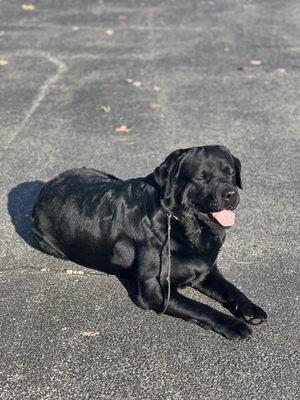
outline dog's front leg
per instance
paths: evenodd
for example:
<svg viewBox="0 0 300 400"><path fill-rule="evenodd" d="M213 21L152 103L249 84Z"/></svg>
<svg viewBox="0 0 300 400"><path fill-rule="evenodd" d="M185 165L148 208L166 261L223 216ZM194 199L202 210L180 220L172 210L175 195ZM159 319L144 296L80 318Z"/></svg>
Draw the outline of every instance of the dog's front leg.
<svg viewBox="0 0 300 400"><path fill-rule="evenodd" d="M206 277L205 280L195 283L193 287L210 297L218 301L234 315L240 318L242 318L249 323L255 325L260 323L267 319L267 315L263 309L255 304L250 300L239 290L231 283L225 279L216 266Z"/></svg>
<svg viewBox="0 0 300 400"><path fill-rule="evenodd" d="M224 314L208 306L188 298L177 292L175 288L172 288L169 304L165 313L171 316L194 322L203 328L212 330L229 339L245 339L251 336L251 329L243 322L233 317ZM163 296L161 288L156 278L152 278L138 282L138 305L143 308L148 309L152 309L158 312L162 309L163 301Z"/></svg>

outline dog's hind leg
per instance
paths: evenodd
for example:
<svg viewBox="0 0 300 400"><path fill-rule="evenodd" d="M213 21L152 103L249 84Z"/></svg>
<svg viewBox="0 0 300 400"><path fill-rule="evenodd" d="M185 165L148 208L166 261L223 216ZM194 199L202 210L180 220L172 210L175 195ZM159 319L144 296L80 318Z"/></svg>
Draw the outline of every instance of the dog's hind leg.
<svg viewBox="0 0 300 400"><path fill-rule="evenodd" d="M56 247L49 243L43 238L35 231L33 231L33 235L38 245L42 251L57 258L63 259L67 259L67 257L59 250Z"/></svg>

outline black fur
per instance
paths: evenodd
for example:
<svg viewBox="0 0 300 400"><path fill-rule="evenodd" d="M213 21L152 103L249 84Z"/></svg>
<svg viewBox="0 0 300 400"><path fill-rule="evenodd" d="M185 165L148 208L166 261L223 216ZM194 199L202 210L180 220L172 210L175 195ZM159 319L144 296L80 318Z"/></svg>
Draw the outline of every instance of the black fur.
<svg viewBox="0 0 300 400"><path fill-rule="evenodd" d="M33 211L33 233L42 250L57 257L70 259L80 264L100 269L106 272L129 278L136 284L138 306L160 312L164 301L166 283L161 273L167 259L166 245L167 213L171 212L174 217L171 221L171 297L166 314L194 322L203 327L214 331L230 339L243 339L251 336L251 329L244 321L253 324L258 324L267 318L266 313L252 302L222 276L217 267L217 255L225 239L225 229L212 216L212 212L236 208L239 202L238 188L242 189L240 161L223 146L205 146L178 150L170 154L165 161L148 176L124 181L106 173L84 168L67 171L47 183L41 192ZM229 316L188 298L179 293L176 288L191 286L216 300L229 310L235 317ZM229 200L226 195L229 191L232 195Z"/></svg>

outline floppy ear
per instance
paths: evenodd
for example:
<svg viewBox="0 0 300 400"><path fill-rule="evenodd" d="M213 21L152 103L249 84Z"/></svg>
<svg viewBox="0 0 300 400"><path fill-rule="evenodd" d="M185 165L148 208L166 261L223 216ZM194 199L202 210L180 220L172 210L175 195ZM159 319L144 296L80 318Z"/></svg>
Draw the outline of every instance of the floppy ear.
<svg viewBox="0 0 300 400"><path fill-rule="evenodd" d="M241 189L243 189L243 187L241 179L241 163L239 159L233 156L235 166L236 174L236 180L237 186Z"/></svg>
<svg viewBox="0 0 300 400"><path fill-rule="evenodd" d="M185 154L185 150L176 150L170 154L162 164L154 170L154 178L160 189L161 194L161 198L165 200L169 199L171 204L173 196L174 198L174 194L176 187L176 183L180 174L181 163L184 158Z"/></svg>

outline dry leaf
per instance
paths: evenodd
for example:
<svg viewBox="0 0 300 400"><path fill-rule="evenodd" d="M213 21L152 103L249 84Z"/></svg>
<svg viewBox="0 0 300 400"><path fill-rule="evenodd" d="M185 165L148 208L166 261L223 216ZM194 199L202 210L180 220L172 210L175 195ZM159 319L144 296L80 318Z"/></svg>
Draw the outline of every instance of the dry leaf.
<svg viewBox="0 0 300 400"><path fill-rule="evenodd" d="M112 112L111 111L111 107L109 106L101 106L101 110L106 113Z"/></svg>
<svg viewBox="0 0 300 400"><path fill-rule="evenodd" d="M251 59L250 64L254 66L258 66L261 65L261 61L259 60L252 60Z"/></svg>
<svg viewBox="0 0 300 400"><path fill-rule="evenodd" d="M114 30L112 29L107 29L105 32L106 35L111 36L114 34Z"/></svg>
<svg viewBox="0 0 300 400"><path fill-rule="evenodd" d="M123 21L127 20L127 16L123 15L121 15L117 17L118 22L119 21Z"/></svg>
<svg viewBox="0 0 300 400"><path fill-rule="evenodd" d="M31 11L35 10L35 6L32 4L23 4L22 7L23 10L27 11Z"/></svg>
<svg viewBox="0 0 300 400"><path fill-rule="evenodd" d="M81 333L82 336L87 337L92 337L97 336L101 333L98 331L85 331Z"/></svg>
<svg viewBox="0 0 300 400"><path fill-rule="evenodd" d="M67 269L66 272L67 274L72 275L83 275L84 273L84 271L77 270Z"/></svg>
<svg viewBox="0 0 300 400"><path fill-rule="evenodd" d="M4 66L8 64L8 61L4 59L0 59L0 66Z"/></svg>
<svg viewBox="0 0 300 400"><path fill-rule="evenodd" d="M129 130L127 126L128 125L123 125L115 129L116 132L128 132Z"/></svg>
<svg viewBox="0 0 300 400"><path fill-rule="evenodd" d="M154 85L153 88L153 90L158 92L159 91L161 90L161 87L157 85Z"/></svg>
<svg viewBox="0 0 300 400"><path fill-rule="evenodd" d="M161 105L157 103L153 103L149 106L153 109L157 109L161 108Z"/></svg>
<svg viewBox="0 0 300 400"><path fill-rule="evenodd" d="M139 81L134 81L132 84L137 87L139 87L143 84Z"/></svg>
<svg viewBox="0 0 300 400"><path fill-rule="evenodd" d="M277 68L275 71L275 73L282 74L286 73L286 70L283 68Z"/></svg>
<svg viewBox="0 0 300 400"><path fill-rule="evenodd" d="M135 81L131 78L128 78L127 80L126 78L126 82L131 84L137 87L140 87L142 84L143 83L139 81Z"/></svg>

